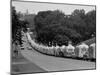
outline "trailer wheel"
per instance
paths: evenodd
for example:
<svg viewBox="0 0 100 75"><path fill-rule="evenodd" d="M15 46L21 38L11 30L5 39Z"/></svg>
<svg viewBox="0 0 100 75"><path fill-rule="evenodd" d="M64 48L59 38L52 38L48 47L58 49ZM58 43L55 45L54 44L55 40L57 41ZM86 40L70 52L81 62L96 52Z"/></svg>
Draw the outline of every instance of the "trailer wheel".
<svg viewBox="0 0 100 75"><path fill-rule="evenodd" d="M63 52L59 52L60 57L61 56L64 56Z"/></svg>
<svg viewBox="0 0 100 75"><path fill-rule="evenodd" d="M83 55L83 59L86 60L87 60L87 55Z"/></svg>

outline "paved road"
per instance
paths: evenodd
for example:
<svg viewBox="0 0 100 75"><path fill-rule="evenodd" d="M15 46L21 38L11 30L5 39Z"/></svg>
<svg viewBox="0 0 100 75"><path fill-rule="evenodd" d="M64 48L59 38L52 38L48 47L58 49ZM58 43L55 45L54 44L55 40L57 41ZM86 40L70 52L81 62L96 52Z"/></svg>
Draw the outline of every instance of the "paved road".
<svg viewBox="0 0 100 75"><path fill-rule="evenodd" d="M21 50L19 50L19 54L17 58L13 58L11 66L12 72L10 73L15 74L28 73L34 73L32 72L36 73L41 72L45 72L45 70L41 68L29 60L26 59L22 54L23 54ZM27 44L27 40L24 36L23 38L24 42L25 40L26 42L23 43L23 47L25 48L24 50L26 51L30 51L26 48L30 46L29 45L28 42Z"/></svg>
<svg viewBox="0 0 100 75"><path fill-rule="evenodd" d="M17 74L28 73L32 73L45 72L45 70L44 70L35 64L30 62L16 62L18 63L13 63L12 68L13 68L12 71L13 74Z"/></svg>
<svg viewBox="0 0 100 75"><path fill-rule="evenodd" d="M27 50L22 50L21 53L24 57L30 61L38 66L46 71L56 71L67 70L71 70L86 69L95 69L95 62L91 62L79 60L69 59L65 58L61 58L52 56L45 55L40 53L33 49L31 50L29 50L25 49ZM29 45L25 44L24 43L24 47L28 46L29 48Z"/></svg>

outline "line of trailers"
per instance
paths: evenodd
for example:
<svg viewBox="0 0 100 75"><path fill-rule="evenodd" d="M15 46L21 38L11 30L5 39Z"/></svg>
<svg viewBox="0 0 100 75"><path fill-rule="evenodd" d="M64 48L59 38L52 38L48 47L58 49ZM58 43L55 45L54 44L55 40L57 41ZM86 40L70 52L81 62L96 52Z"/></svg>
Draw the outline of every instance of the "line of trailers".
<svg viewBox="0 0 100 75"><path fill-rule="evenodd" d="M42 53L49 55L57 56L62 57L72 58L77 59L87 60L94 61L96 60L96 56L95 53L96 55L95 43L94 43L89 46L84 43L80 44L82 45L75 46L75 47L70 44L67 46L64 45L60 47L59 46L53 47L55 46L50 47L42 45L43 44L38 44L34 41L32 40L28 32L27 34L27 38L32 47L36 50Z"/></svg>

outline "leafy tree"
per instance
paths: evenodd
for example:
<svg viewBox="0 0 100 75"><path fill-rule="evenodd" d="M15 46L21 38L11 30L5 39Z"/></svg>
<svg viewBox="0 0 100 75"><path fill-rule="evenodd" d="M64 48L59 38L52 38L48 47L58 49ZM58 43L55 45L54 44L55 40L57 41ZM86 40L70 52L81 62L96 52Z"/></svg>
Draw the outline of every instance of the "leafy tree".
<svg viewBox="0 0 100 75"><path fill-rule="evenodd" d="M21 33L22 29L26 30L27 26L25 26L29 23L27 21L23 21L19 20L19 16L16 11L15 9L16 8L12 6L12 12L11 10L12 16L12 42L15 43L13 42L18 41L20 45L21 43L22 45L21 37L22 37Z"/></svg>
<svg viewBox="0 0 100 75"><path fill-rule="evenodd" d="M70 40L74 43L72 44L76 44L82 41L87 40L90 38L91 38L91 34L95 34L95 11L88 12L87 15L83 9L81 10L76 9L76 11L75 9L69 17L69 15L65 15L63 12L58 10L52 11L48 10L50 11L42 11L37 14L34 19L35 27L37 34L37 38L38 42L41 42L46 44L47 43L50 41L54 41L58 42L59 41L61 43L63 43Z"/></svg>
<svg viewBox="0 0 100 75"><path fill-rule="evenodd" d="M96 11L94 10L91 11L86 14L86 21L85 19L87 26L87 30L89 35L88 36L90 39L92 36L96 36Z"/></svg>
<svg viewBox="0 0 100 75"><path fill-rule="evenodd" d="M20 27L18 17L16 13L15 7L12 7L12 41L15 42L17 40L19 40L19 35L20 35L19 31Z"/></svg>
<svg viewBox="0 0 100 75"><path fill-rule="evenodd" d="M58 30L53 28L58 27L63 24L61 24L61 21L65 20L64 19L64 14L60 11L57 10L53 11L47 11L39 12L38 15L37 14L34 20L35 22L35 28L37 32L37 35L39 39L41 38L43 39L44 37L45 36L45 38L46 36L45 41L49 41L48 42L54 39L55 33L56 30ZM42 36L40 36L41 34ZM64 22L62 22L62 23L63 23ZM50 35L51 35L51 36L50 37ZM43 36L43 35L44 35L44 36ZM39 37L40 37L40 38L39 38Z"/></svg>
<svg viewBox="0 0 100 75"><path fill-rule="evenodd" d="M93 34L95 37L95 33L96 29L95 31L96 27L96 12L97 11L93 10L85 14L85 11L83 9L81 10L76 9L76 11L75 9L71 16L71 21L73 25L72 26L76 31L82 35L82 41L92 38L91 37Z"/></svg>

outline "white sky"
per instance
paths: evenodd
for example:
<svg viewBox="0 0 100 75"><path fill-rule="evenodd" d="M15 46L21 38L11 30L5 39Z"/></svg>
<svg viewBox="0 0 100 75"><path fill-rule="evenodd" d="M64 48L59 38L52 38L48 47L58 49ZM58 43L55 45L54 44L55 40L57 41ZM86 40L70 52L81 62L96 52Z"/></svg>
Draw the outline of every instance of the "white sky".
<svg viewBox="0 0 100 75"><path fill-rule="evenodd" d="M31 2L25 2L17 1L13 1L12 3L13 7L14 5L18 13L20 10L20 12L25 13L28 8L28 12L31 13L35 13L35 14L39 12L40 11L53 10L59 9L60 10L66 14L70 14L76 9L84 9L87 14L88 11L95 10L95 6L87 6L83 5L85 6L81 5L75 5L63 4L59 4L45 3Z"/></svg>

